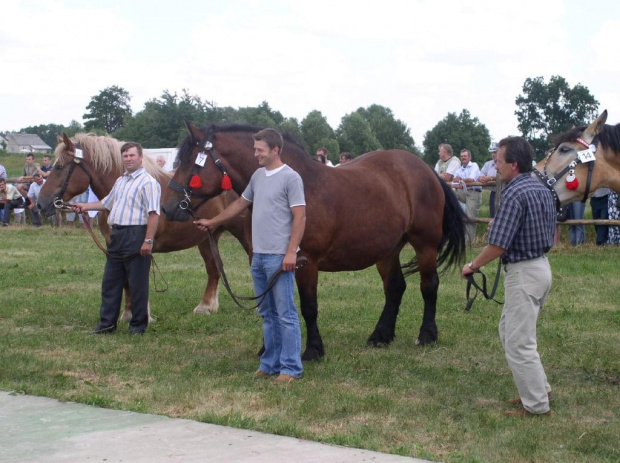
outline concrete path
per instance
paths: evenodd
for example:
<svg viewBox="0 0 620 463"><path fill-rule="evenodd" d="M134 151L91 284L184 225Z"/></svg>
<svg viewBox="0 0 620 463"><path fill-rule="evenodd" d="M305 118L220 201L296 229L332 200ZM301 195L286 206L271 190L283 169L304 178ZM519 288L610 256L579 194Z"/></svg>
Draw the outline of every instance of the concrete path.
<svg viewBox="0 0 620 463"><path fill-rule="evenodd" d="M180 419L100 408L39 397L17 395L0 391L0 461L4 463L43 462L47 463L68 462L185 462L255 462L259 463L296 462L365 462L386 463L425 462L421 460L331 445Z"/></svg>

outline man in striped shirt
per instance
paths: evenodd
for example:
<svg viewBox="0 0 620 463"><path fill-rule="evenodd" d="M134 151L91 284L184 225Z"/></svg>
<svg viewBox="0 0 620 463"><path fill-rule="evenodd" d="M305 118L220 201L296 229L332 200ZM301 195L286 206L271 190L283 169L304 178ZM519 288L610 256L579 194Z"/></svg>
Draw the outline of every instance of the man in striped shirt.
<svg viewBox="0 0 620 463"><path fill-rule="evenodd" d="M124 284L128 282L131 294L132 317L129 328L130 333L143 335L148 324L149 271L155 234L159 220L161 191L160 185L144 168L142 147L137 143L125 143L121 148L122 158L126 171L115 183L110 193L100 201L92 203L74 203L73 208L77 214L90 210L109 210L108 222L112 229L102 284L102 302L100 312L101 321L94 332L98 334L115 332L117 326Z"/></svg>

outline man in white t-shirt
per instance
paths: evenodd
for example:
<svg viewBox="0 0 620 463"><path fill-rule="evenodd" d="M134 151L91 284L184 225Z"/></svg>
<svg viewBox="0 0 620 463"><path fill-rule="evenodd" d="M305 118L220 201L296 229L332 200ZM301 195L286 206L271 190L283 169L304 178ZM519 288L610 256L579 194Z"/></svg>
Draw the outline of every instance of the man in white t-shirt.
<svg viewBox="0 0 620 463"><path fill-rule="evenodd" d="M255 378L267 378L278 375L274 382L278 384L286 384L300 379L303 373L301 358L301 331L294 299L295 287L294 277L298 249L305 230L305 199L302 179L294 170L282 162L280 155L283 145L282 135L272 129L265 129L253 135L255 157L262 168L255 171L248 185L240 197L213 219L201 219L194 222L201 231L214 231L224 222L236 216L252 204L252 235L253 255L251 268L255 292L258 296L266 291L270 279L278 270L282 272L258 308L259 314L263 319L264 343L265 351L261 356L259 369L254 374Z"/></svg>

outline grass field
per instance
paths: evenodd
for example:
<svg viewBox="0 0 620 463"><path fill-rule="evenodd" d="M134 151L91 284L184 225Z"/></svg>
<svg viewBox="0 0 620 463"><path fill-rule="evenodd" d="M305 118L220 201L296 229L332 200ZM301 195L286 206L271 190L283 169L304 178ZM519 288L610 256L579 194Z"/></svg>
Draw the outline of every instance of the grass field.
<svg viewBox="0 0 620 463"><path fill-rule="evenodd" d="M397 340L386 349L366 348L366 337L372 332L382 307L381 282L375 270L321 275L319 324L326 347L325 360L307 364L304 380L283 389L252 378L261 341L261 323L255 312L241 311L222 291L219 314L198 317L191 313L203 293L205 277L202 260L195 249L155 257L170 287L166 293L151 292L151 304L157 320L143 337L129 336L126 323L112 337L88 334L97 325L104 257L84 231L73 229L11 228L0 231L2 262L0 304L0 389L111 408L153 413L440 461L457 462L620 462L620 312L617 308L620 248L587 245L576 248L561 246L549 254L554 274L553 289L539 322L539 349L556 398L551 418L514 419L503 415L516 391L497 334L500 305L478 300L470 314L463 313L465 285L454 270L442 278L438 306L439 344L426 347L414 346L422 315L417 276L410 277L397 326ZM245 255L235 240L225 235L220 243L230 281L238 293L251 295L251 280ZM403 261L412 257L409 249L401 256Z"/></svg>

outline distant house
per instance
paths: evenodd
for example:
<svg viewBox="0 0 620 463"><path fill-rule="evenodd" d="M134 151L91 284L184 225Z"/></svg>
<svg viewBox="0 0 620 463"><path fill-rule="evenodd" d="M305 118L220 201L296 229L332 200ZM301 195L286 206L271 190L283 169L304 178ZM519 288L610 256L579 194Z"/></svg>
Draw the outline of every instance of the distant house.
<svg viewBox="0 0 620 463"><path fill-rule="evenodd" d="M35 153L49 153L53 149L43 141L38 135L34 134L10 133L5 134L6 144L6 151L12 153L26 153L30 152Z"/></svg>
<svg viewBox="0 0 620 463"><path fill-rule="evenodd" d="M7 141L5 137L1 134L0 135L0 149L5 149L7 145Z"/></svg>

